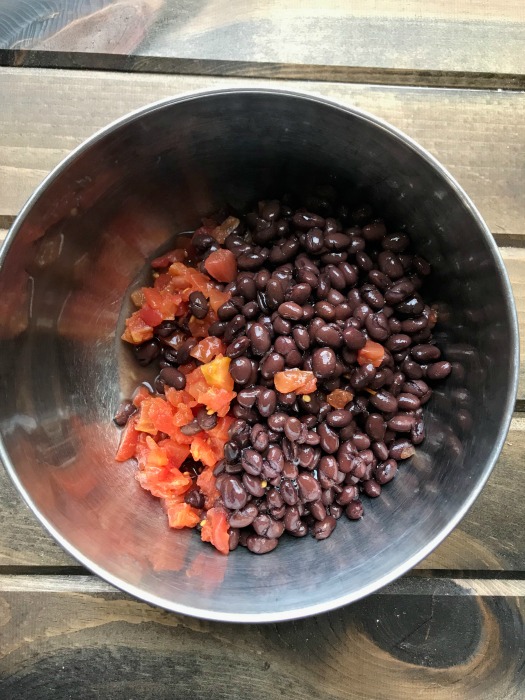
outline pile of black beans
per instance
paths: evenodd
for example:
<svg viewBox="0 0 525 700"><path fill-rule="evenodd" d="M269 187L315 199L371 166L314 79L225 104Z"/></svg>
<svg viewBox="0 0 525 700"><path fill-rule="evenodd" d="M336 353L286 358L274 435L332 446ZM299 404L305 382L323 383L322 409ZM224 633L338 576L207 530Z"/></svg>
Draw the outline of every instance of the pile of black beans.
<svg viewBox="0 0 525 700"><path fill-rule="evenodd" d="M216 465L217 486L224 506L229 512L232 550L239 544L260 555L274 549L284 532L299 538L311 533L318 540L329 538L343 512L351 521L363 517L362 495L375 499L396 474L399 462L412 456L425 437L423 406L431 398L433 382L445 379L452 370L433 341L432 331L438 318L435 310L426 304L418 290L431 271L429 263L411 250L410 238L401 230L391 230L365 205L354 210L340 209L327 216L277 200L259 202L256 210L239 219L238 227L221 244L200 228L191 239L200 266L211 252L223 245L235 255L239 269L235 280L224 287L232 296L218 311L219 320L208 331L225 341L238 398L231 404L234 418L223 460ZM281 394L274 387L275 374L292 367L314 372L318 390L309 395ZM357 364L357 353L369 338L385 347L381 366ZM335 408L327 399L337 389L347 393L348 402ZM162 366L167 370L188 358L168 354L163 357ZM199 498L192 490L188 498Z"/></svg>

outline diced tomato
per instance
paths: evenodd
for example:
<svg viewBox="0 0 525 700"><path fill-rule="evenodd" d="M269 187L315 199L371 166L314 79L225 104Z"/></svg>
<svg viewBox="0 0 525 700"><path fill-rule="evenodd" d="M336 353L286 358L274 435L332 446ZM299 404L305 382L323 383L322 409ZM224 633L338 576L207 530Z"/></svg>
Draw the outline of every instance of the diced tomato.
<svg viewBox="0 0 525 700"><path fill-rule="evenodd" d="M382 345L367 338L366 345L357 352L357 360L358 364L363 365L371 363L376 368L380 366L385 356L385 350Z"/></svg>
<svg viewBox="0 0 525 700"><path fill-rule="evenodd" d="M216 477L214 476L212 468L205 468L197 478L197 485L205 498L205 506L207 510L213 506L220 495L218 490L216 487Z"/></svg>
<svg viewBox="0 0 525 700"><path fill-rule="evenodd" d="M226 416L229 411L231 402L236 397L236 393L222 388L209 387L206 392L200 393L198 395L198 402L206 406L209 411L216 413L220 417Z"/></svg>
<svg viewBox="0 0 525 700"><path fill-rule="evenodd" d="M159 290L152 287L144 287L142 290L146 304L156 311L161 315L163 320L173 320L175 316L178 307L181 301L181 296L173 294L165 290Z"/></svg>
<svg viewBox="0 0 525 700"><path fill-rule="evenodd" d="M202 340L190 351L190 355L195 358L204 363L209 363L216 355L224 354L226 347L224 343L219 338L211 336L208 336Z"/></svg>
<svg viewBox="0 0 525 700"><path fill-rule="evenodd" d="M152 260L151 265L152 269L160 269L168 267L175 262L182 262L186 259L187 255L185 250L181 249L174 249Z"/></svg>
<svg viewBox="0 0 525 700"><path fill-rule="evenodd" d="M150 491L155 497L164 498L183 494L191 487L192 481L190 476L182 473L177 469L167 469L151 466L137 473L136 478L143 489Z"/></svg>
<svg viewBox="0 0 525 700"><path fill-rule="evenodd" d="M219 243L222 245L226 239L232 232L236 230L240 222L238 218L230 216L224 221L213 229L210 235Z"/></svg>
<svg viewBox="0 0 525 700"><path fill-rule="evenodd" d="M123 340L129 343L138 345L153 337L153 328L144 321L141 316L141 311L140 310L133 313L125 322L126 328L121 337Z"/></svg>
<svg viewBox="0 0 525 700"><path fill-rule="evenodd" d="M177 529L181 529L186 527L193 528L201 521L201 517L198 511L187 503L183 502L181 503L177 503L167 504L166 508L170 527Z"/></svg>
<svg viewBox="0 0 525 700"><path fill-rule="evenodd" d="M200 366L186 375L186 390L197 402L199 395L205 393L209 388Z"/></svg>
<svg viewBox="0 0 525 700"><path fill-rule="evenodd" d="M228 532L229 526L226 511L221 508L212 508L206 512L206 519L201 531L201 539L205 542L210 542L221 553L227 555L229 552L229 536Z"/></svg>
<svg viewBox="0 0 525 700"><path fill-rule="evenodd" d="M213 252L209 255L204 264L206 271L215 279L220 282L228 283L233 281L235 279L237 272L237 264L236 259L233 253L226 249L220 249Z"/></svg>
<svg viewBox="0 0 525 700"><path fill-rule="evenodd" d="M144 322L150 326L154 327L160 324L164 320L162 314L149 306L145 304L138 313Z"/></svg>
<svg viewBox="0 0 525 700"><path fill-rule="evenodd" d="M190 406L184 403L179 403L176 407L175 414L173 418L173 425L177 427L181 427L190 423L193 419L193 413ZM195 403L192 400L191 403Z"/></svg>
<svg viewBox="0 0 525 700"><path fill-rule="evenodd" d="M351 392L340 389L336 389L328 394L326 399L328 404L336 409L342 409L352 400L354 396Z"/></svg>
<svg viewBox="0 0 525 700"><path fill-rule="evenodd" d="M138 416L135 414L130 417L122 432L119 447L115 456L116 461L123 462L135 456L138 438L138 434L136 430L136 424L138 420Z"/></svg>
<svg viewBox="0 0 525 700"><path fill-rule="evenodd" d="M208 438L205 433L199 433L193 437L190 448L192 457L195 461L199 461L207 467L214 467L219 460L223 457L224 451L217 444L213 444L212 439Z"/></svg>
<svg viewBox="0 0 525 700"><path fill-rule="evenodd" d="M190 436L184 435L181 431L180 427L174 426L171 432L171 438L179 444L184 445L191 445L192 441L194 440L194 436Z"/></svg>
<svg viewBox="0 0 525 700"><path fill-rule="evenodd" d="M141 385L136 391L133 397L133 404L138 408L145 399L151 397L151 394L145 386Z"/></svg>
<svg viewBox="0 0 525 700"><path fill-rule="evenodd" d="M288 393L293 392L301 395L313 393L317 387L317 381L313 373L309 371L303 371L295 368L275 373L274 382L276 390L281 393Z"/></svg>
<svg viewBox="0 0 525 700"><path fill-rule="evenodd" d="M182 445L171 438L159 441L158 446L160 449L164 450L168 458L168 464L170 469L177 468L178 470L190 454L190 448L186 445Z"/></svg>
<svg viewBox="0 0 525 700"><path fill-rule="evenodd" d="M158 432L171 433L174 427L174 407L162 397L150 397L142 402L140 408L139 420L136 427L137 431L145 432L154 435Z"/></svg>
<svg viewBox="0 0 525 700"><path fill-rule="evenodd" d="M229 300L231 295L229 293L220 291L214 287L211 286L208 291L209 304L214 313L216 314L220 306L221 306Z"/></svg>
<svg viewBox="0 0 525 700"><path fill-rule="evenodd" d="M231 358L225 357L221 354L216 357L216 358L204 365L200 368L207 383L210 387L225 389L231 392L234 386L234 381L229 371L229 367L231 362Z"/></svg>
<svg viewBox="0 0 525 700"><path fill-rule="evenodd" d="M174 407L178 408L182 404L183 404L190 408L197 406L197 402L187 391L183 390L177 390L172 387L165 386L165 394L166 398Z"/></svg>
<svg viewBox="0 0 525 700"><path fill-rule="evenodd" d="M208 312L204 319L198 319L192 315L188 323L189 330L191 335L195 338L204 338L208 336L208 332L210 325L216 321L217 319L216 315L212 312Z"/></svg>
<svg viewBox="0 0 525 700"><path fill-rule="evenodd" d="M228 442L229 438L228 432L231 425L235 419L230 416L220 417L216 425L213 429L207 431L209 435L218 440L224 443Z"/></svg>

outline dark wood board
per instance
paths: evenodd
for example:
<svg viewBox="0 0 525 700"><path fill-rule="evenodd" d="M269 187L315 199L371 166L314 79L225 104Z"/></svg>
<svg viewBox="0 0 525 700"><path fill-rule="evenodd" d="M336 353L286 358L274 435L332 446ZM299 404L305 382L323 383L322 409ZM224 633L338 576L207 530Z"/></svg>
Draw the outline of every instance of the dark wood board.
<svg viewBox="0 0 525 700"><path fill-rule="evenodd" d="M201 621L168 613L119 594L68 581L47 589L0 586L0 696L10 700L65 700L70 698L120 700L188 698L192 700L272 700L276 698L330 700L419 700L518 700L523 697L525 678L523 633L525 600L522 582L503 593L497 583L487 584L481 595L468 595L468 582L432 580L391 589L334 612L301 621L262 625L236 625Z"/></svg>

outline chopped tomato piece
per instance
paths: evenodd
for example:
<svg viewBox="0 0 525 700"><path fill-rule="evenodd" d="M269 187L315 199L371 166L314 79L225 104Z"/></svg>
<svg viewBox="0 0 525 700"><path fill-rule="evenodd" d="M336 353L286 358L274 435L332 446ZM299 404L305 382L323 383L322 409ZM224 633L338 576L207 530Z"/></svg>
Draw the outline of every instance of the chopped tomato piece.
<svg viewBox="0 0 525 700"><path fill-rule="evenodd" d="M229 527L227 515L224 509L220 508L212 508L207 511L205 521L201 531L201 539L205 542L210 542L221 553L227 555L229 552L229 535L228 531Z"/></svg>
<svg viewBox="0 0 525 700"><path fill-rule="evenodd" d="M191 487L192 481L190 476L182 473L177 468L172 470L151 466L137 473L136 478L142 488L151 492L151 494L157 497L162 498L183 494Z"/></svg>
<svg viewBox="0 0 525 700"><path fill-rule="evenodd" d="M231 359L220 354L213 360L200 368L207 384L211 387L221 388L232 392L234 385L234 381L229 371Z"/></svg>
<svg viewBox="0 0 525 700"><path fill-rule="evenodd" d="M204 363L208 363L216 356L224 353L226 349L225 345L218 337L208 336L199 342L190 352L190 356L195 358Z"/></svg>
<svg viewBox="0 0 525 700"><path fill-rule="evenodd" d="M180 295L171 294L169 291L156 289L152 287L144 287L142 290L146 304L156 311L159 312L163 320L173 320L174 318L181 299Z"/></svg>
<svg viewBox="0 0 525 700"><path fill-rule="evenodd" d="M204 265L207 272L215 279L220 282L228 283L233 281L235 279L237 272L237 264L236 259L233 253L226 249L219 249L219 250L212 252L205 261Z"/></svg>
<svg viewBox="0 0 525 700"><path fill-rule="evenodd" d="M213 312L209 312L204 319L198 319L192 315L188 323L189 330L191 335L196 338L204 338L208 336L208 330L211 324L217 320L216 316Z"/></svg>
<svg viewBox="0 0 525 700"><path fill-rule="evenodd" d="M231 402L236 397L236 393L225 389L219 388L211 387L205 392L198 394L198 402L206 406L209 411L216 413L220 417L225 417L229 411Z"/></svg>
<svg viewBox="0 0 525 700"><path fill-rule="evenodd" d="M192 457L195 461L199 461L207 467L214 467L219 460L224 456L224 450L219 445L213 444L212 439L206 437L204 433L200 433L193 437L190 448Z"/></svg>
<svg viewBox="0 0 525 700"><path fill-rule="evenodd" d="M134 405L138 408L145 399L151 397L151 394L145 386L141 385L137 390L134 395L132 400Z"/></svg>
<svg viewBox="0 0 525 700"><path fill-rule="evenodd" d="M366 345L357 352L357 360L358 364L363 365L371 363L376 368L380 366L385 356L385 350L382 345L367 338Z"/></svg>
<svg viewBox="0 0 525 700"><path fill-rule="evenodd" d="M137 431L145 432L154 435L158 432L170 434L174 427L174 407L162 397L151 397L146 399L141 403L140 410L139 420L136 427Z"/></svg>
<svg viewBox="0 0 525 700"><path fill-rule="evenodd" d="M120 462L123 462L129 459L135 455L138 439L138 434L136 430L136 424L138 420L138 415L134 415L129 418L127 423L122 432L119 447L115 459Z"/></svg>
<svg viewBox="0 0 525 700"><path fill-rule="evenodd" d="M340 389L337 389L328 394L327 399L326 399L329 405L336 409L342 409L355 397L351 392Z"/></svg>
<svg viewBox="0 0 525 700"><path fill-rule="evenodd" d="M205 393L209 387L203 374L200 366L186 375L186 391L197 401L199 401L199 395ZM182 372L182 367L178 369Z"/></svg>
<svg viewBox="0 0 525 700"><path fill-rule="evenodd" d="M189 446L178 443L172 439L166 439L161 441L157 444L160 449L164 450L168 458L168 464L171 469L175 468L179 469L190 454Z"/></svg>
<svg viewBox="0 0 525 700"><path fill-rule="evenodd" d="M309 371L305 371L297 369L289 369L275 374L274 381L275 387L279 393L288 393L292 392L303 395L316 391L317 385L317 381L313 373Z"/></svg>
<svg viewBox="0 0 525 700"><path fill-rule="evenodd" d="M175 262L183 262L187 256L186 251L182 249L175 249L168 252L156 258L151 261L151 267L154 269L160 269L168 267Z"/></svg>
<svg viewBox="0 0 525 700"><path fill-rule="evenodd" d="M187 391L183 390L177 390L172 387L165 386L165 395L167 400L176 408L183 404L190 408L197 406L197 402L193 398Z"/></svg>
<svg viewBox="0 0 525 700"><path fill-rule="evenodd" d="M213 429L207 431L209 435L216 439L221 441L224 443L228 442L229 438L228 432L231 425L235 419L230 416L220 417L216 425Z"/></svg>
<svg viewBox="0 0 525 700"><path fill-rule="evenodd" d="M212 468L205 468L197 478L197 485L201 491L205 498L205 506L207 510L213 506L220 495L218 490L216 487L216 477L214 476Z"/></svg>
<svg viewBox="0 0 525 700"><path fill-rule="evenodd" d="M179 403L176 407L175 414L173 418L173 425L177 427L181 427L190 423L193 419L193 413L191 409L187 404L183 403ZM194 403L193 401L190 403Z"/></svg>
<svg viewBox="0 0 525 700"><path fill-rule="evenodd" d="M121 337L121 339L129 343L138 345L153 337L153 327L147 324L141 317L141 311L135 311L125 322L126 327L124 332Z"/></svg>
<svg viewBox="0 0 525 700"><path fill-rule="evenodd" d="M214 287L210 287L208 291L209 304L213 312L216 314L220 306L221 306L229 300L231 295L229 293L220 291Z"/></svg>
<svg viewBox="0 0 525 700"><path fill-rule="evenodd" d="M145 304L138 313L143 321L150 326L154 327L160 324L164 320L162 315L158 310L152 309L149 305Z"/></svg>
<svg viewBox="0 0 525 700"><path fill-rule="evenodd" d="M198 511L187 503L184 502L180 503L168 503L166 507L170 528L181 529L187 527L191 528L196 526L201 521L201 517Z"/></svg>

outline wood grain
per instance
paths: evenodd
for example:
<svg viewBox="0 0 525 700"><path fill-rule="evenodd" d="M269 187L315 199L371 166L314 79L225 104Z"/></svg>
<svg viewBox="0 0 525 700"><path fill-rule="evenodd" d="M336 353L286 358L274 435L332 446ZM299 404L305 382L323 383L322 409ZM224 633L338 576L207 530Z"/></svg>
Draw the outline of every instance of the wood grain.
<svg viewBox="0 0 525 700"><path fill-rule="evenodd" d="M504 244L511 245L522 240L525 191L521 185L523 150L525 139L525 93L378 87L296 81L271 81L273 86L313 93L370 111L386 119L416 139L449 168L473 199L493 232ZM146 75L2 68L0 72L0 101L3 106L0 116L0 224L16 214L25 200L48 172L76 145L114 119L149 102L199 89L239 86L268 86L268 81L186 76Z"/></svg>
<svg viewBox="0 0 525 700"><path fill-rule="evenodd" d="M201 621L175 615L133 600L120 593L77 590L58 592L0 592L0 695L11 700L24 700L33 696L43 700L60 700L77 697L109 700L190 698L194 700L259 700L315 698L319 700L420 700L520 700L525 686L523 631L525 600L523 596L465 596L462 586L450 581L443 586L433 586L433 594L388 593L375 595L348 607L317 617L289 623L239 626Z"/></svg>
<svg viewBox="0 0 525 700"><path fill-rule="evenodd" d="M522 477L523 455L525 451L525 416L516 413L501 456L485 488L473 507L461 523L438 548L416 568L423 570L489 571L525 571L525 540L517 534L525 530L525 511L522 506L525 499L525 482ZM0 468L0 573L28 571L33 567L75 566L76 562L70 557L48 536L16 492L4 470Z"/></svg>
<svg viewBox="0 0 525 700"><path fill-rule="evenodd" d="M0 48L29 51L38 58L39 51L76 52L81 67L83 58L97 52L124 60L131 54L146 57L207 59L217 64L234 60L255 66L269 62L278 65L322 65L406 69L412 72L437 71L455 71L523 74L525 65L523 46L524 6L517 0L482 0L451 3L379 0L373 3L357 0L351 3L333 0L322 3L311 0L295 3L269 0L247 3L242 0L179 0L175 3L158 0L93 0L89 2L40 0L31 2L6 1L0 11Z"/></svg>

